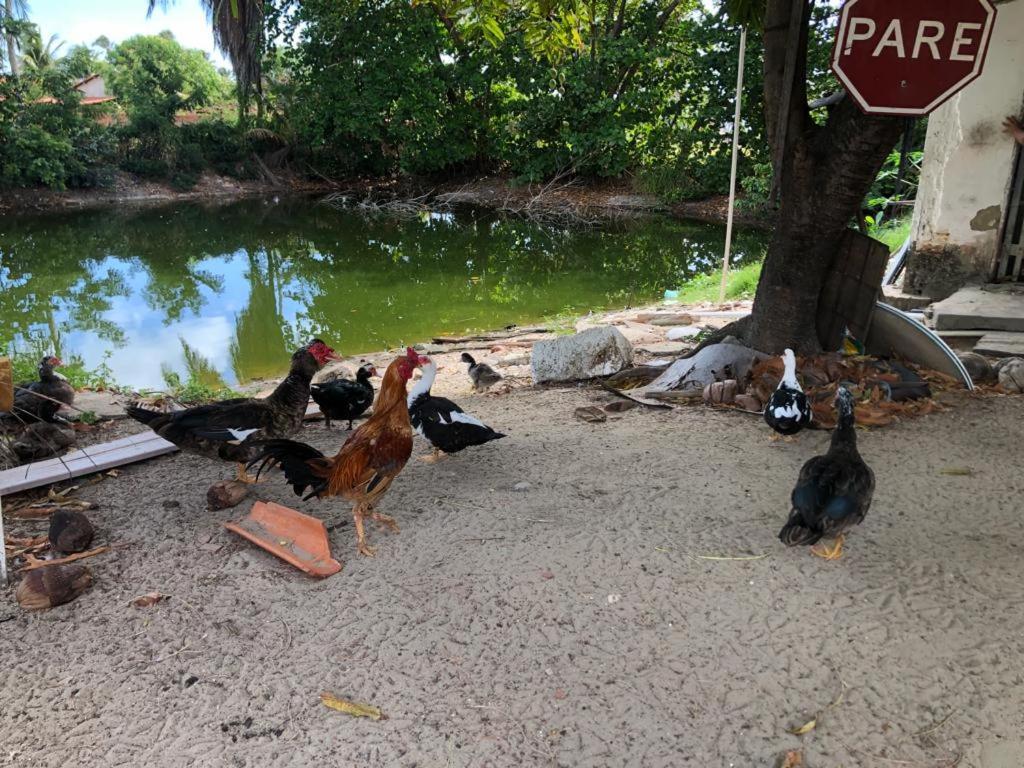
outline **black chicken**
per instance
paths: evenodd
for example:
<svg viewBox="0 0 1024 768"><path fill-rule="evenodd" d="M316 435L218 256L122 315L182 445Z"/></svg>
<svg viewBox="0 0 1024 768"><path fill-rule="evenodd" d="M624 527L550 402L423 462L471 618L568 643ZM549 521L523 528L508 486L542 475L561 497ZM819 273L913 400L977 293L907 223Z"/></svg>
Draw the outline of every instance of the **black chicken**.
<svg viewBox="0 0 1024 768"><path fill-rule="evenodd" d="M839 386L835 398L839 424L833 433L829 450L825 455L812 458L803 465L797 484L791 495L792 510L789 519L778 535L780 540L788 546L816 544L821 538L835 538L833 546L820 549L812 548L811 553L829 560L837 559L842 555L843 532L864 519L871 503L875 482L874 473L861 457L857 449L854 422L854 403L852 394L845 387Z"/></svg>
<svg viewBox="0 0 1024 768"><path fill-rule="evenodd" d="M358 369L355 380L337 379L321 384L315 384L311 386L312 397L324 415L326 428L330 428L332 419L348 421L348 429L352 429L353 420L364 413L373 404L374 390L369 378L378 375L375 367L370 364L364 364Z"/></svg>
<svg viewBox="0 0 1024 768"><path fill-rule="evenodd" d="M431 390L436 374L436 364L431 361L422 367L422 377L408 394L408 403L411 422L414 429L431 443L434 449L433 455L424 460L435 461L445 453L455 453L469 447L506 437L466 412L451 400L431 395Z"/></svg>
<svg viewBox="0 0 1024 768"><path fill-rule="evenodd" d="M14 405L8 416L23 422L55 422L57 413L62 405L71 405L75 397L75 391L67 381L53 370L63 364L59 357L49 355L42 358L39 367L39 380L34 382L26 382L18 385L15 389Z"/></svg>
<svg viewBox="0 0 1024 768"><path fill-rule="evenodd" d="M259 449L252 444L258 440L287 437L300 430L309 401L311 379L327 361L340 359L335 351L317 338L293 354L289 374L267 398L236 398L165 414L135 405L125 409L130 417L150 427L153 431L185 451L204 456L239 463L239 480L252 481L245 471L245 465L257 455Z"/></svg>

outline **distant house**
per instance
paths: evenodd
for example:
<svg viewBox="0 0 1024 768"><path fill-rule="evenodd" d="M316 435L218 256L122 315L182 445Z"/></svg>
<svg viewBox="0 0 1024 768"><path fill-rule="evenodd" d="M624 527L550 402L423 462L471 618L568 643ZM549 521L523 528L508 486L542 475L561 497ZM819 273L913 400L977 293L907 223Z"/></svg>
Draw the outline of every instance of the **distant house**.
<svg viewBox="0 0 1024 768"><path fill-rule="evenodd" d="M86 106L114 102L116 97L107 95L104 78L98 74L92 74L76 82L73 87L82 94L81 105ZM35 103L56 103L56 99L51 96L45 96L35 100Z"/></svg>

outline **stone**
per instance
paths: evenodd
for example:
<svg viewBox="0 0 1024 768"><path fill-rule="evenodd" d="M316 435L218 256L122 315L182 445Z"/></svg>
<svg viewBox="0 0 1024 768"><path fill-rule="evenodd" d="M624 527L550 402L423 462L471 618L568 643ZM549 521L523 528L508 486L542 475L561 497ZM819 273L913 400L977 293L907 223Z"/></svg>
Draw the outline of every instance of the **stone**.
<svg viewBox="0 0 1024 768"><path fill-rule="evenodd" d="M15 593L16 600L23 609L30 610L45 610L72 601L93 584L90 569L80 565L54 565L30 570L19 584Z"/></svg>
<svg viewBox="0 0 1024 768"><path fill-rule="evenodd" d="M695 325L689 325L687 326L679 326L670 328L666 335L670 341L676 341L684 339L691 339L700 334L702 328Z"/></svg>
<svg viewBox="0 0 1024 768"><path fill-rule="evenodd" d="M611 375L632 364L633 350L629 342L617 328L609 326L593 328L574 335L539 341L533 347L531 358L531 370L534 383L576 381Z"/></svg>
<svg viewBox="0 0 1024 768"><path fill-rule="evenodd" d="M1017 394L1024 393L1024 359L1020 358L1010 358L1002 362L998 370L998 381L1003 390L1009 393Z"/></svg>
<svg viewBox="0 0 1024 768"><path fill-rule="evenodd" d="M60 552L69 553L79 553L88 550L94 538L94 528L86 516L78 511L66 509L58 509L51 516L48 538L53 549Z"/></svg>
<svg viewBox="0 0 1024 768"><path fill-rule="evenodd" d="M326 383L340 379L354 379L355 374L351 367L340 361L333 361L328 363L313 376L312 383L317 384L321 384ZM273 388L269 389L272 393Z"/></svg>
<svg viewBox="0 0 1024 768"><path fill-rule="evenodd" d="M989 289L978 286L967 286L947 298L933 305L933 325L936 330L966 330L979 329L999 331L1024 332L1024 295L1010 288L1005 290Z"/></svg>
<svg viewBox="0 0 1024 768"><path fill-rule="evenodd" d="M621 413L639 407L640 404L631 400L616 400L604 406L604 411L608 413Z"/></svg>
<svg viewBox="0 0 1024 768"><path fill-rule="evenodd" d="M72 421L81 419L82 412L93 413L97 420L114 420L127 418L123 405L111 391L82 391L76 393L73 405L75 410L62 407L58 413L62 417Z"/></svg>
<svg viewBox="0 0 1024 768"><path fill-rule="evenodd" d="M523 481L515 483L512 489L515 492L525 492L530 490L532 486L529 482Z"/></svg>
<svg viewBox="0 0 1024 768"><path fill-rule="evenodd" d="M1015 357L1024 356L1024 333L1018 332L991 332L982 336L974 346L974 351L986 355L997 357Z"/></svg>
<svg viewBox="0 0 1024 768"><path fill-rule="evenodd" d="M676 313L654 312L655 313L642 313L637 315L635 319L636 322L662 327L666 327L690 325L694 323L694 319L692 315L688 314Z"/></svg>
<svg viewBox="0 0 1024 768"><path fill-rule="evenodd" d="M741 409L751 412L759 413L763 411L763 406L760 400L754 394L740 394L735 397L734 404Z"/></svg>

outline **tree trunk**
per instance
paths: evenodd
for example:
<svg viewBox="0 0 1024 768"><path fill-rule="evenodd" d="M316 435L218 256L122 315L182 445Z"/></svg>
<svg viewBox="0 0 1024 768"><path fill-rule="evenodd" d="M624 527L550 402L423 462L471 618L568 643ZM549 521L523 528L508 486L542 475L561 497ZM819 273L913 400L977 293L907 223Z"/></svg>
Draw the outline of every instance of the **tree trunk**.
<svg viewBox="0 0 1024 768"><path fill-rule="evenodd" d="M16 49L16 41L14 35L8 31L6 38L9 65L12 76L18 76L19 70ZM5 16L8 21L13 21L15 17L13 11L13 0L5 0Z"/></svg>
<svg viewBox="0 0 1024 768"><path fill-rule="evenodd" d="M788 347L802 353L820 351L816 323L819 296L829 272L843 231L859 212L860 205L903 127L899 118L867 116L848 97L833 108L824 127L814 124L807 107L806 78L807 33L811 6L804 0L769 0L764 25L765 108L769 139L773 145L780 138L785 145L781 153L781 202L777 224L762 270L750 324L745 328L744 341L755 349L776 354ZM790 42L789 25L794 2L805 5L789 105L782 104L786 92L785 61Z"/></svg>

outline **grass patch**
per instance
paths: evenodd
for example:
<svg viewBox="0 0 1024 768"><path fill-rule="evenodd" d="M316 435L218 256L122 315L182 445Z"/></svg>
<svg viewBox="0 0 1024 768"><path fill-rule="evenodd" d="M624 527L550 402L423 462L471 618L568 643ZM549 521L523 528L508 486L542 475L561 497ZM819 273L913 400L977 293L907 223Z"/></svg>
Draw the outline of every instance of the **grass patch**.
<svg viewBox="0 0 1024 768"><path fill-rule="evenodd" d="M67 358L62 358L64 364L55 370L65 378L76 389L104 390L119 389L105 358L101 364L93 369L89 369L80 357L73 355ZM37 381L39 365L42 355L27 353L17 353L11 358L13 378L16 385Z"/></svg>
<svg viewBox="0 0 1024 768"><path fill-rule="evenodd" d="M890 253L897 251L910 235L912 220L911 215L898 218L890 219L877 226L869 223L868 233L871 237L883 242L889 247Z"/></svg>
<svg viewBox="0 0 1024 768"><path fill-rule="evenodd" d="M679 288L677 301L681 304L692 304L718 301L722 274L720 269L716 271L695 277ZM761 272L762 262L755 262L730 269L727 280L726 293L726 300L750 299L754 297Z"/></svg>

